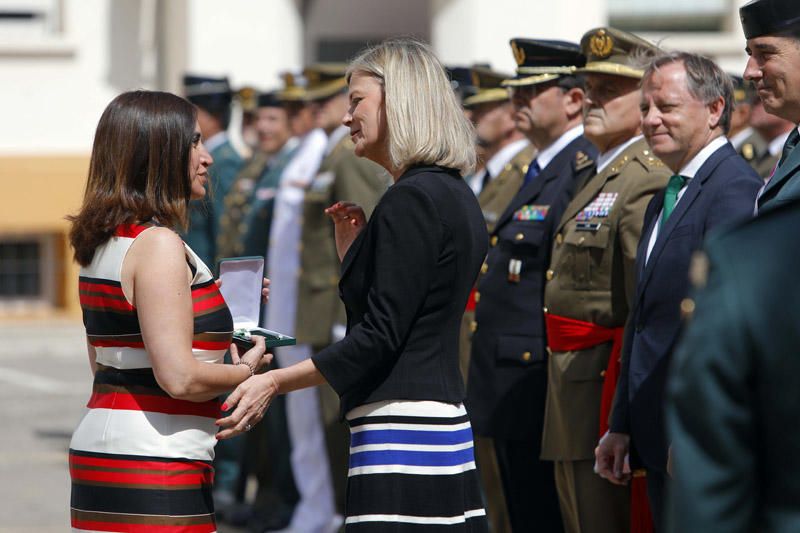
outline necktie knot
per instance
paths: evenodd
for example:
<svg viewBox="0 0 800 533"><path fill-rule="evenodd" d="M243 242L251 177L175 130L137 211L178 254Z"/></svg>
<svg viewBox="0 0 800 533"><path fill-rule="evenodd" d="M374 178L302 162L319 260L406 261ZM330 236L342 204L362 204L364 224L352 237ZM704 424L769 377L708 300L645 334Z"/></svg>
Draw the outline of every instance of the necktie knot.
<svg viewBox="0 0 800 533"><path fill-rule="evenodd" d="M677 201L679 191L685 186L687 179L686 177L679 175L673 175L670 178L666 188L663 205L663 212L661 222L661 227L664 224L673 211Z"/></svg>
<svg viewBox="0 0 800 533"><path fill-rule="evenodd" d="M538 162L539 161L535 159L530 165L523 179L522 187L524 187L534 178L541 172L541 168Z"/></svg>

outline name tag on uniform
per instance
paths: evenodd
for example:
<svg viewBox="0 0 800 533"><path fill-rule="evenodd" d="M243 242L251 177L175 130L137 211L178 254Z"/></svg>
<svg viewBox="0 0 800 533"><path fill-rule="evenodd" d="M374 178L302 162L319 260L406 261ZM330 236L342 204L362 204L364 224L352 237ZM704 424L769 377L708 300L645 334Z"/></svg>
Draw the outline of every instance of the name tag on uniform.
<svg viewBox="0 0 800 533"><path fill-rule="evenodd" d="M588 231L595 232L599 230L602 225L601 223L578 222L576 225L576 231Z"/></svg>
<svg viewBox="0 0 800 533"><path fill-rule="evenodd" d="M614 192L610 192L608 193L601 193L576 216L576 220L583 221L596 217L608 217L613 205L617 199L618 193Z"/></svg>
<svg viewBox="0 0 800 533"><path fill-rule="evenodd" d="M513 215L513 219L519 221L544 221L549 211L549 205L526 205L517 210Z"/></svg>
<svg viewBox="0 0 800 533"><path fill-rule="evenodd" d="M316 192L323 191L328 188L333 181L335 176L333 172L328 171L326 172L322 172L317 175L312 182L310 186L310 190Z"/></svg>

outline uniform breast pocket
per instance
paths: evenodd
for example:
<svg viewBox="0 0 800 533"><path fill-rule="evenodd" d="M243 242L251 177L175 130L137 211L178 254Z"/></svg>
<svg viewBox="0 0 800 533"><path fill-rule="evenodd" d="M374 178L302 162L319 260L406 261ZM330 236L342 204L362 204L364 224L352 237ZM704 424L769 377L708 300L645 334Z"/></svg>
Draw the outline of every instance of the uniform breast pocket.
<svg viewBox="0 0 800 533"><path fill-rule="evenodd" d="M610 259L607 255L613 253L609 248L610 234L611 228L606 225L601 225L596 231L577 231L573 229L565 234L564 239L564 263L558 274L562 279L562 284L578 290L607 289L610 282Z"/></svg>
<svg viewBox="0 0 800 533"><path fill-rule="evenodd" d="M543 247L546 231L545 225L543 221L517 221L509 225L501 231L500 236L503 240L512 244L514 248L518 248L527 249L527 253L535 252Z"/></svg>
<svg viewBox="0 0 800 533"><path fill-rule="evenodd" d="M496 357L497 362L502 364L526 366L537 363L543 363L545 360L545 349L543 337L535 336L503 335L498 338Z"/></svg>

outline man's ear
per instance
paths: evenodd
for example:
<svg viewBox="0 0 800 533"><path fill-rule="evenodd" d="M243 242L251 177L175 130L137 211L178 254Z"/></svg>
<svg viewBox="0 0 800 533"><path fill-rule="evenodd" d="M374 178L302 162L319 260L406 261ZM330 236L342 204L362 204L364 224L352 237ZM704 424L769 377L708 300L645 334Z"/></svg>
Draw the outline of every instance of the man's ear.
<svg viewBox="0 0 800 533"><path fill-rule="evenodd" d="M709 120L708 124L710 129L715 129L718 127L722 127L721 120L725 107L725 99L721 96L707 105L710 113Z"/></svg>
<svg viewBox="0 0 800 533"><path fill-rule="evenodd" d="M565 109L570 119L571 119L577 116L582 116L585 94L583 90L579 88L572 88L564 93Z"/></svg>

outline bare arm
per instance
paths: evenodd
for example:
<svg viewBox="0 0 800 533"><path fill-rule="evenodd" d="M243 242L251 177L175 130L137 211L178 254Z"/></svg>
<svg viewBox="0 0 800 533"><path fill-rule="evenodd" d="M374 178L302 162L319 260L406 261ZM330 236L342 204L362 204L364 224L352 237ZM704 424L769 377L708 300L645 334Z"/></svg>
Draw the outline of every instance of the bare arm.
<svg viewBox="0 0 800 533"><path fill-rule="evenodd" d="M123 265L123 280L131 279L133 288L133 302L137 309L144 343L151 361L155 377L160 386L172 397L194 401L205 401L231 390L251 375L246 365L217 365L196 361L191 351L193 332L193 311L188 269L185 259L185 249L178 235L166 228L153 228L140 236L131 247ZM264 362L263 354L265 350L263 339L257 337L255 347L243 355L243 359L257 368ZM239 355L232 347L231 351L235 363Z"/></svg>

